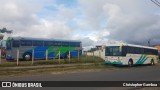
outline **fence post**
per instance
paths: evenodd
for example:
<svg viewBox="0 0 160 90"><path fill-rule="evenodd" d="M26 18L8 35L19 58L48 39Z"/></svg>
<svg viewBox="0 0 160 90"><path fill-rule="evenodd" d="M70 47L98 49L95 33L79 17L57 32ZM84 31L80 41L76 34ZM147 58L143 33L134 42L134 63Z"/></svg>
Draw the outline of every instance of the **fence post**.
<svg viewBox="0 0 160 90"><path fill-rule="evenodd" d="M78 64L79 62L79 49L78 51Z"/></svg>
<svg viewBox="0 0 160 90"><path fill-rule="evenodd" d="M69 52L69 64L70 62L71 55L69 50Z"/></svg>
<svg viewBox="0 0 160 90"><path fill-rule="evenodd" d="M54 51L53 52L53 60L55 60Z"/></svg>
<svg viewBox="0 0 160 90"><path fill-rule="evenodd" d="M85 63L87 63L87 58L88 60L87 56L87 53L89 52L85 52L86 60L85 58Z"/></svg>
<svg viewBox="0 0 160 90"><path fill-rule="evenodd" d="M48 50L46 50L46 61L48 61Z"/></svg>
<svg viewBox="0 0 160 90"><path fill-rule="evenodd" d="M0 65L2 61L1 59L2 55L1 56L2 52L1 54L1 48L0 51Z"/></svg>
<svg viewBox="0 0 160 90"><path fill-rule="evenodd" d="M56 55L54 54L56 51L54 53L54 49L53 51L53 60L55 60Z"/></svg>
<svg viewBox="0 0 160 90"><path fill-rule="evenodd" d="M94 50L93 52L93 57L94 55Z"/></svg>
<svg viewBox="0 0 160 90"><path fill-rule="evenodd" d="M93 53L93 60L95 63L94 54L94 50Z"/></svg>
<svg viewBox="0 0 160 90"><path fill-rule="evenodd" d="M59 52L59 65L60 63L60 50Z"/></svg>
<svg viewBox="0 0 160 90"><path fill-rule="evenodd" d="M19 49L17 49L17 67L19 64Z"/></svg>
<svg viewBox="0 0 160 90"><path fill-rule="evenodd" d="M34 48L32 51L32 66L34 63Z"/></svg>

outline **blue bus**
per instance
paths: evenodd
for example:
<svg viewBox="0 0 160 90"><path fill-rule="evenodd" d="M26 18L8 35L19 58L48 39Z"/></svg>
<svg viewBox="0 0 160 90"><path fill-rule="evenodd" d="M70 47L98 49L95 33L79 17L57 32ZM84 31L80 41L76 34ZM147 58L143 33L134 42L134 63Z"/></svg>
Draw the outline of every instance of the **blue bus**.
<svg viewBox="0 0 160 90"><path fill-rule="evenodd" d="M31 38L27 37L9 37L6 42L6 59L16 59L17 57L17 50L19 50L19 59L27 60L31 60L32 58L32 54L33 56L34 55L34 59L42 59L46 58L46 53L46 51L48 55L47 56L49 58L55 58L60 56L62 58L67 58L67 57L70 51L70 56L73 57L75 57L79 55L82 55L82 45L81 41L75 40L64 40L48 39ZM33 53L33 49L34 50L34 54ZM59 53L60 51L60 55Z"/></svg>

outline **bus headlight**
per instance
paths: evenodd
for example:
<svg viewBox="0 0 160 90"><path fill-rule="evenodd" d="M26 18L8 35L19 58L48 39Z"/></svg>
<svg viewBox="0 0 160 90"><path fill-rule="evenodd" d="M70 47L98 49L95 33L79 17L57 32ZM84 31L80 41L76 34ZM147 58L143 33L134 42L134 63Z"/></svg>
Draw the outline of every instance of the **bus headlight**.
<svg viewBox="0 0 160 90"><path fill-rule="evenodd" d="M7 57L11 57L11 55L7 55Z"/></svg>

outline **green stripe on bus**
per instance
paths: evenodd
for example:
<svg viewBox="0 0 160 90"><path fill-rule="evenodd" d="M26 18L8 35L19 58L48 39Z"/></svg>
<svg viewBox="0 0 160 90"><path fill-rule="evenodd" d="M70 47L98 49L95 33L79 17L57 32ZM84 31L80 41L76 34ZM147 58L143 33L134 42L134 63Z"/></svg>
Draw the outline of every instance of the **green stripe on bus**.
<svg viewBox="0 0 160 90"><path fill-rule="evenodd" d="M146 55L143 55L143 57L140 62L139 64L143 64L144 59L145 61Z"/></svg>
<svg viewBox="0 0 160 90"><path fill-rule="evenodd" d="M144 55L144 58L141 62L142 65L148 58L147 55Z"/></svg>
<svg viewBox="0 0 160 90"><path fill-rule="evenodd" d="M54 47L52 46L48 48L48 54L52 52L54 49Z"/></svg>
<svg viewBox="0 0 160 90"><path fill-rule="evenodd" d="M123 63L121 62L117 62L105 61L105 64L112 64L110 65L114 64L119 65L123 65Z"/></svg>
<svg viewBox="0 0 160 90"><path fill-rule="evenodd" d="M141 56L137 62L134 64L140 64L141 58L142 60L143 55L141 55Z"/></svg>
<svg viewBox="0 0 160 90"><path fill-rule="evenodd" d="M142 64L149 58L147 57L143 60Z"/></svg>
<svg viewBox="0 0 160 90"><path fill-rule="evenodd" d="M59 47L57 48L57 52L55 54L57 57L59 53L59 50L61 54L65 53L69 51L74 50L74 47Z"/></svg>
<svg viewBox="0 0 160 90"><path fill-rule="evenodd" d="M71 51L75 49L75 47L54 47L52 46L47 49L48 50L48 54L52 52L53 50L55 53L53 54L57 57L59 54L59 50L61 54ZM54 50L55 48L55 51Z"/></svg>
<svg viewBox="0 0 160 90"><path fill-rule="evenodd" d="M147 55L142 55L140 58L135 64L142 64L148 59Z"/></svg>

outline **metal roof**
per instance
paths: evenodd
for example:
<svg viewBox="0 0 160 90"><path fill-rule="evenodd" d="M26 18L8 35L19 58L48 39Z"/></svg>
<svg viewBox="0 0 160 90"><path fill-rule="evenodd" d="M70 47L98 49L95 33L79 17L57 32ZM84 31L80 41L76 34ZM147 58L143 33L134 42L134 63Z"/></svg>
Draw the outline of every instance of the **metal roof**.
<svg viewBox="0 0 160 90"><path fill-rule="evenodd" d="M49 41L55 41L68 42L82 42L79 40L65 40L55 39L51 39L39 38L25 37L11 37L11 39L16 40L36 40Z"/></svg>
<svg viewBox="0 0 160 90"><path fill-rule="evenodd" d="M152 49L156 49L158 48L146 46L139 45L129 44L123 44L125 43L121 44L122 43L118 44L111 44L106 46L129 46L134 47L147 48Z"/></svg>

